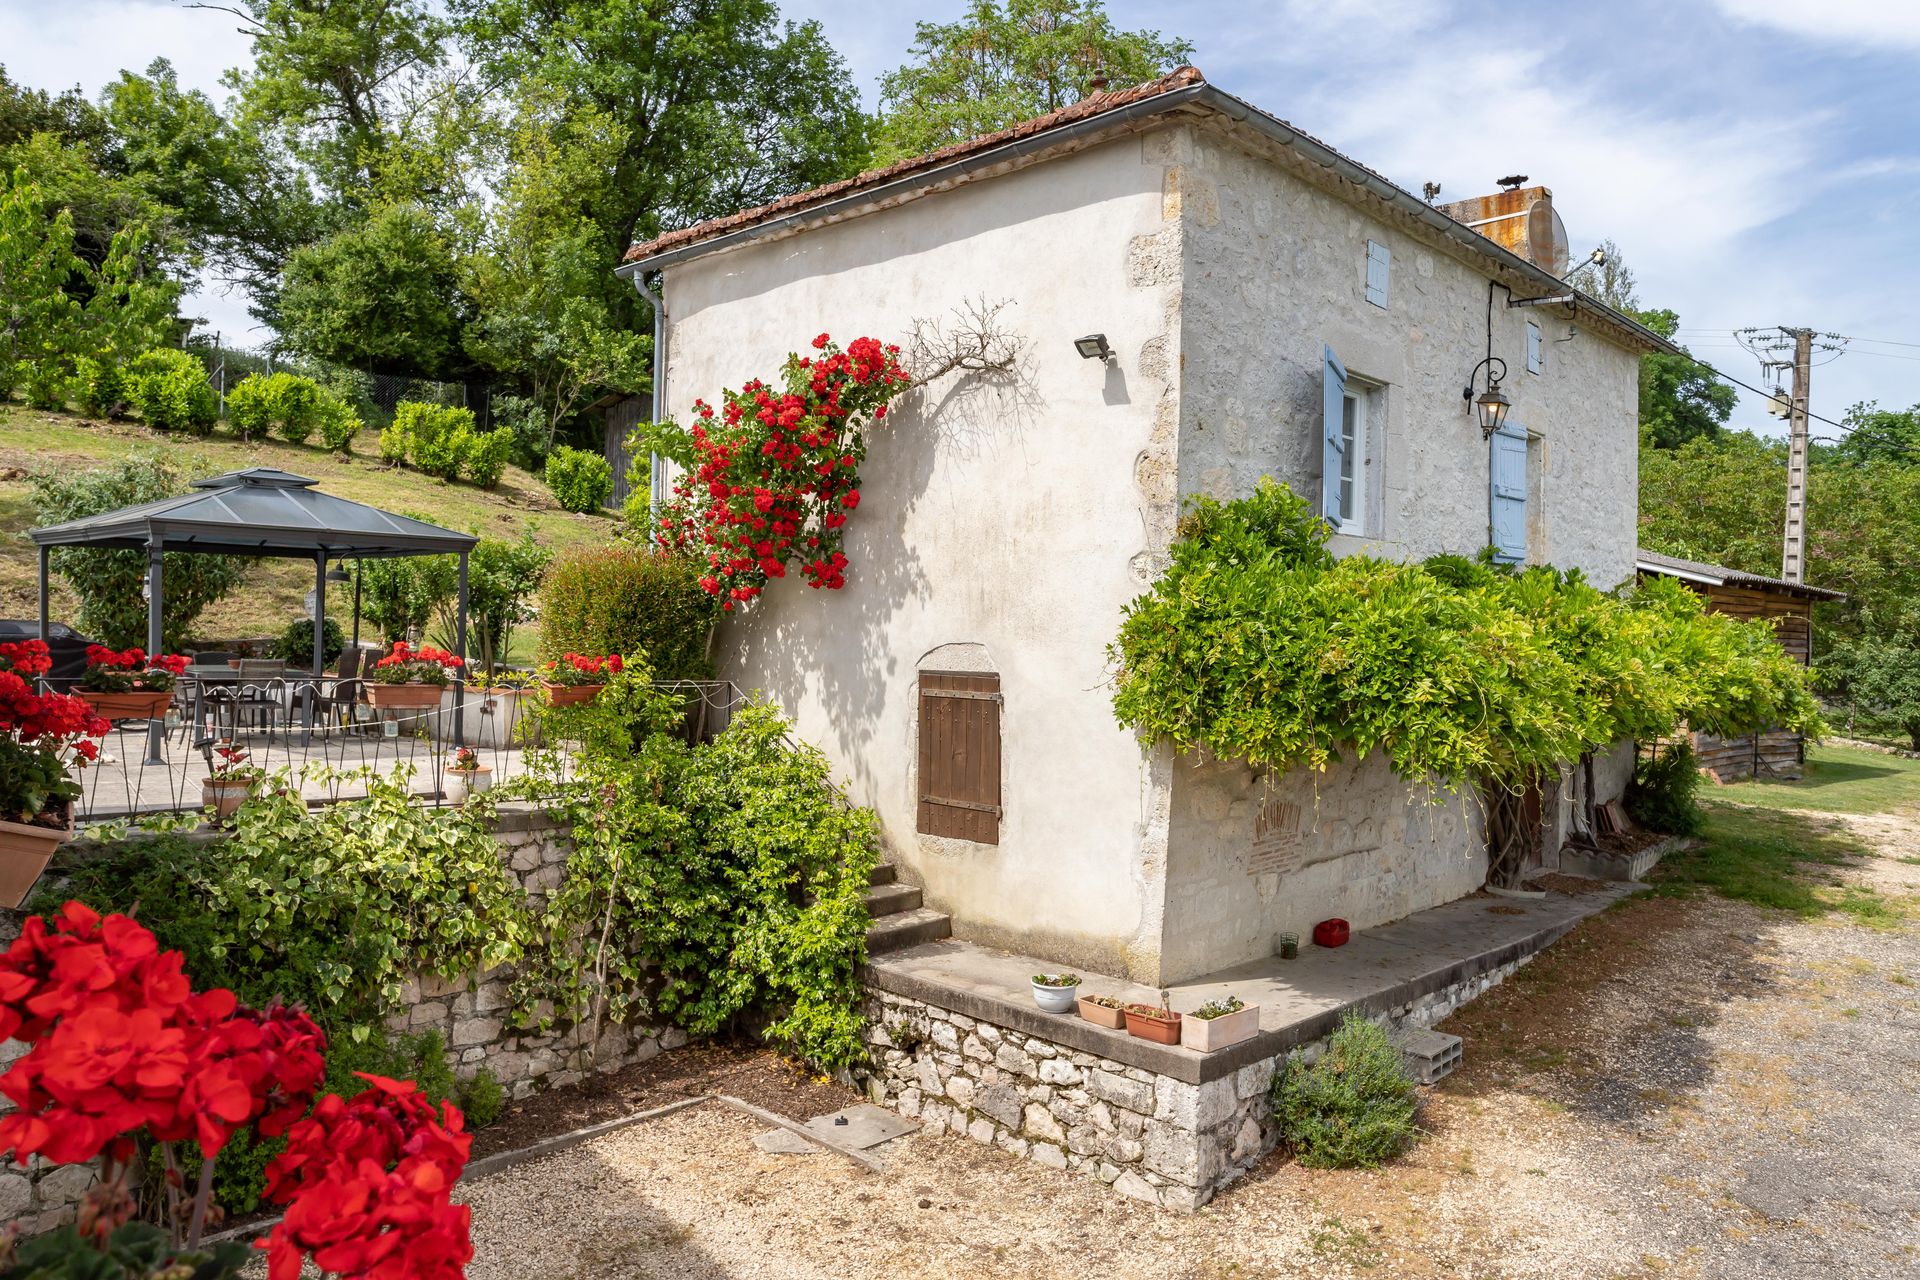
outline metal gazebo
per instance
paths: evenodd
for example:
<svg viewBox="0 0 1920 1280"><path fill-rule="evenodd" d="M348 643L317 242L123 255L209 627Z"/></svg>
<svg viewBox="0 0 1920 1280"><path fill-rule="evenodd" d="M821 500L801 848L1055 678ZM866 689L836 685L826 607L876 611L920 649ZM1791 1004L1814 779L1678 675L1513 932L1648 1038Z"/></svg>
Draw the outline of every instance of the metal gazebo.
<svg viewBox="0 0 1920 1280"><path fill-rule="evenodd" d="M323 668L327 568L331 561L455 554L458 558L457 647L463 658L468 650L468 558L478 538L319 491L315 480L272 468L250 468L194 482L190 493L28 531L39 552L39 630L44 640L49 629L49 557L56 546L143 550L147 554L148 652L162 652L163 553L172 552L312 560L315 567L314 672L317 677ZM463 667L455 682L455 735L463 730L465 678ZM156 722L149 731L149 758L157 760L164 727Z"/></svg>

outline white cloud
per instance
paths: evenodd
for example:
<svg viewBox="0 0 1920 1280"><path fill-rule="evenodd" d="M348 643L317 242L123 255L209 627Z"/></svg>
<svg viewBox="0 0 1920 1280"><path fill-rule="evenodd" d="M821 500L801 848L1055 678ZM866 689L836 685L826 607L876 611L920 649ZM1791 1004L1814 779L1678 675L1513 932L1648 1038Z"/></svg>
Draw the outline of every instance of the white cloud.
<svg viewBox="0 0 1920 1280"><path fill-rule="evenodd" d="M56 5L45 0L0 0L0 62L16 82L56 91L78 84L91 98L124 68L142 72L156 56L170 58L184 87L202 89L221 101L220 75L228 68L250 62L250 44L231 15L191 9L168 0L70 0Z"/></svg>
<svg viewBox="0 0 1920 1280"><path fill-rule="evenodd" d="M1905 0L1819 0L1819 4L1801 0L1714 0L1715 7L1724 15L1743 24L1757 26L1816 41L1854 47L1864 51L1885 51L1891 48L1920 52L1920 6Z"/></svg>

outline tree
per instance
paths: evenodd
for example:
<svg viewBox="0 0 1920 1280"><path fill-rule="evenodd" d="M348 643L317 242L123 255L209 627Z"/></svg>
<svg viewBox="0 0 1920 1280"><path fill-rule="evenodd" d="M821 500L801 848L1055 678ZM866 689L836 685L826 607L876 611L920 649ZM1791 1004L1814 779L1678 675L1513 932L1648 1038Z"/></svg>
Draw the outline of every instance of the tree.
<svg viewBox="0 0 1920 1280"><path fill-rule="evenodd" d="M1920 403L1906 410L1882 410L1875 401L1856 403L1848 410L1842 421L1848 432L1831 450L1835 457L1855 461L1885 461L1909 464L1920 462Z"/></svg>
<svg viewBox="0 0 1920 1280"><path fill-rule="evenodd" d="M1640 425L1643 435L1654 448L1671 449L1693 439L1713 438L1721 432L1738 398L1734 387L1691 358L1681 346L1681 354L1652 353L1641 357L1639 384ZM1678 328L1678 315L1668 309L1633 312L1634 318L1669 340Z"/></svg>
<svg viewBox="0 0 1920 1280"><path fill-rule="evenodd" d="M114 648L145 646L148 638L148 610L142 594L147 566L145 551L63 547L54 549L50 565L79 595L78 628ZM44 471L32 477L32 502L38 522L52 524L180 495L188 479L175 463L156 451L131 452L114 467L82 471ZM170 650L182 645L199 614L239 584L246 561L240 558L170 552L163 556L162 644Z"/></svg>
<svg viewBox="0 0 1920 1280"><path fill-rule="evenodd" d="M1617 244L1610 239L1603 239L1597 248L1604 258L1598 265L1588 261L1569 273L1566 279L1568 284L1614 309L1630 314L1636 313L1641 306L1636 292L1636 279Z"/></svg>
<svg viewBox="0 0 1920 1280"><path fill-rule="evenodd" d="M362 222L296 251L288 262L279 303L283 337L289 347L310 356L368 371L446 379L465 372L462 303L454 253L429 212L415 205L395 204L377 208Z"/></svg>
<svg viewBox="0 0 1920 1280"><path fill-rule="evenodd" d="M224 115L204 93L181 90L170 62L157 58L142 75L124 71L102 91L100 114L112 137L112 165L168 210L188 248L222 280L245 287L257 317L274 324L280 273L296 248L323 235L323 211L305 175L286 151L257 129L241 127Z"/></svg>
<svg viewBox="0 0 1920 1280"><path fill-rule="evenodd" d="M549 100L594 113L622 138L595 190L581 192L579 211L590 218L613 261L634 241L669 227L754 205L856 172L869 155L869 125L844 62L815 22L780 24L773 0L451 0L468 56L521 101ZM609 275L602 284L614 315L636 330L648 320L633 288Z"/></svg>
<svg viewBox="0 0 1920 1280"><path fill-rule="evenodd" d="M73 251L74 234L70 212L52 209L24 167L10 173L0 168L0 399L9 394L18 381L29 376L31 364L64 357L78 307L66 292L69 281L82 269Z"/></svg>
<svg viewBox="0 0 1920 1280"><path fill-rule="evenodd" d="M467 339L469 352L491 366L524 378L545 419L545 450L550 450L563 423L603 387L632 392L647 388L650 339L621 325L606 298L617 256L588 213L625 145L626 130L592 107L572 108L533 85L521 100L501 193L490 214L481 246L466 265L466 285L479 313Z"/></svg>
<svg viewBox="0 0 1920 1280"><path fill-rule="evenodd" d="M1856 642L1836 648L1819 666L1819 679L1823 690L1848 702L1872 716L1885 718L1907 736L1913 750L1920 751L1920 611L1910 608L1900 615L1896 624Z"/></svg>
<svg viewBox="0 0 1920 1280"><path fill-rule="evenodd" d="M1149 30L1119 31L1106 13L1104 0L972 0L965 17L954 23L918 22L910 61L882 78L882 118L875 161L885 163L994 131L1077 102L1093 91L1098 80L1118 88L1151 80L1188 61L1194 48L1190 42Z"/></svg>
<svg viewBox="0 0 1920 1280"><path fill-rule="evenodd" d="M1815 607L1819 634L1835 642L1873 634L1873 619L1897 617L1920 593L1920 560L1911 551L1920 541L1920 467L1882 460L1860 463L1838 459L1822 448L1811 458L1807 528L1807 581L1846 592L1847 602ZM1784 443L1730 430L1715 438L1698 438L1671 450L1643 449L1640 466L1640 545L1652 550L1770 576L1779 574L1786 484Z"/></svg>

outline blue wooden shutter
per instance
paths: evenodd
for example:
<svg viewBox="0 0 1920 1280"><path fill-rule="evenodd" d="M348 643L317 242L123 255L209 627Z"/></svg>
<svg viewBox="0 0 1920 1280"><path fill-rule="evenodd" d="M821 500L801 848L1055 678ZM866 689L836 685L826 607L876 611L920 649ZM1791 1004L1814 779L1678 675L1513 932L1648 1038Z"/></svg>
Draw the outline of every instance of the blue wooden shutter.
<svg viewBox="0 0 1920 1280"><path fill-rule="evenodd" d="M1330 346L1323 346L1323 448L1322 515L1337 530L1340 526L1340 488L1344 448L1342 430L1347 371Z"/></svg>
<svg viewBox="0 0 1920 1280"><path fill-rule="evenodd" d="M1385 309L1389 302L1390 269L1391 259L1390 250L1385 245L1369 240L1367 246L1366 283L1365 295L1368 302Z"/></svg>
<svg viewBox="0 0 1920 1280"><path fill-rule="evenodd" d="M1538 374L1542 371L1542 334L1539 326L1530 321L1525 325L1526 339L1526 369L1529 373Z"/></svg>
<svg viewBox="0 0 1920 1280"><path fill-rule="evenodd" d="M1524 563L1527 551L1528 443L1526 429L1510 419L1490 439L1490 507L1491 541L1496 561L1502 563Z"/></svg>

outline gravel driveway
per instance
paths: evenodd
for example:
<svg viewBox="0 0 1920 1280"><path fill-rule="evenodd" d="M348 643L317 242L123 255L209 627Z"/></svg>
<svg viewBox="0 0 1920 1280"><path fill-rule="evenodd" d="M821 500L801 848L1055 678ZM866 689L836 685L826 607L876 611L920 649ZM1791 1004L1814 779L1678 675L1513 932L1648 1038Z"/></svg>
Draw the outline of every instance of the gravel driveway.
<svg viewBox="0 0 1920 1280"><path fill-rule="evenodd" d="M1556 1277L1668 1276L1770 1279L1920 1277L1920 924L1869 930L1837 916L1808 921L1722 899L1636 900L1596 918L1448 1025L1467 1038L1467 1066L1427 1098L1428 1137L1407 1160L1375 1173L1305 1171L1277 1156L1194 1216L1148 1210L1080 1177L1050 1171L958 1138L910 1136L880 1149L888 1172L870 1175L834 1155L764 1155L750 1141L762 1124L714 1106L685 1111L473 1184L477 1280L553 1278L862 1277ZM1911 822L1838 818L1884 854L1844 874L1914 906L1920 882Z"/></svg>

